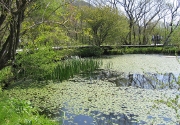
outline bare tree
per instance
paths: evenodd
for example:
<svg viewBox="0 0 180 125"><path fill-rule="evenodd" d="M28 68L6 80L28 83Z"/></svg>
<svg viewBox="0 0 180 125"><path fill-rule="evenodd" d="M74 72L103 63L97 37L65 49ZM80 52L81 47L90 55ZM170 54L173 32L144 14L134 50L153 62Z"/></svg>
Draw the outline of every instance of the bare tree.
<svg viewBox="0 0 180 125"><path fill-rule="evenodd" d="M139 42L141 42L145 44L147 40L147 33L146 33L149 23L153 21L154 20L158 21L163 17L161 14L162 10L163 12L163 7L164 1L162 0L155 1L153 0L117 0L117 4L118 3L123 7L126 14L129 20L129 32L127 36L126 44L132 44L132 40L134 39L135 40L137 35L139 35ZM143 39L142 40L140 39L143 35ZM136 28L137 26L138 28L138 29ZM132 37L133 35L133 39Z"/></svg>
<svg viewBox="0 0 180 125"><path fill-rule="evenodd" d="M15 58L16 50L18 46L20 34L21 23L23 22L24 18L25 11L27 7L33 0L0 0L0 70L9 65L12 64L12 63Z"/></svg>
<svg viewBox="0 0 180 125"><path fill-rule="evenodd" d="M143 16L143 18L139 21L140 23L139 27L140 26L142 26L142 33L140 33L138 34L142 36L142 42L143 44L147 44L148 40L148 33L149 35L154 28L155 28L158 23L165 15L166 9L164 5L164 1L162 0L154 1L150 0L146 0L148 1L145 1L142 13L144 13ZM155 24L151 23L155 21L157 23L153 23ZM150 29L149 25L151 25L151 28L150 30L149 27ZM152 25L153 24L154 25L152 27ZM140 42L140 37L139 40Z"/></svg>
<svg viewBox="0 0 180 125"><path fill-rule="evenodd" d="M176 29L179 25L180 23L180 16L179 12L180 8L180 1L178 0L175 0L171 1L172 2L166 4L168 11L166 18L164 18L164 25L166 29L168 29L170 28L169 34L168 32L166 39L165 37L165 41L163 45L165 46L166 45L169 43L169 40L172 34Z"/></svg>
<svg viewBox="0 0 180 125"><path fill-rule="evenodd" d="M131 44L132 40L132 36L131 38L132 34L132 32L135 21L135 10L137 9L136 5L136 1L134 0L127 0L119 1L120 0L116 1L124 8L125 12L126 13L129 20L129 32L127 36L128 42L126 39L125 44Z"/></svg>

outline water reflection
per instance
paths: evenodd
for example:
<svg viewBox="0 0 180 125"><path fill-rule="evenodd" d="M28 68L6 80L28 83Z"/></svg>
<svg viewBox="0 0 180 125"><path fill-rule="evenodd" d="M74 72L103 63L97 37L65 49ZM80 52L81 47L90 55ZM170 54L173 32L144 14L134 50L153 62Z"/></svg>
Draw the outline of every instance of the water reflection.
<svg viewBox="0 0 180 125"><path fill-rule="evenodd" d="M107 114L96 111L91 111L90 115L81 115L83 114L77 115L69 113L68 112L68 111L63 108L62 108L60 112L61 116L65 117L67 118L62 118L63 124L64 125L139 125L146 124L146 122L142 121L137 122L135 118L137 115L132 114L124 115L126 114L121 114L109 113Z"/></svg>
<svg viewBox="0 0 180 125"><path fill-rule="evenodd" d="M137 121L136 118L139 115L129 114L120 114L110 113L106 114L98 111L91 111L90 115L85 115L81 114L77 115L70 113L69 114L67 109L66 111L63 107L60 112L61 116L62 122L63 125L144 125L151 124L141 120L142 121ZM167 122L166 123L170 122L173 120L170 118L162 117L163 120ZM156 118L152 116L147 116L147 119L152 119L150 120L154 121L152 120ZM164 125L166 124L161 124ZM175 124L178 125L180 124Z"/></svg>
<svg viewBox="0 0 180 125"><path fill-rule="evenodd" d="M116 107L121 109L125 112L107 112L109 113L104 112L94 111L90 111L90 109L85 109L84 114L83 113L77 114L73 113L73 107L69 107L67 102L66 101L65 107L61 108L60 113L62 117L63 125L139 125L152 124L147 121L153 121L154 119L161 118L165 123L169 123L171 124L173 120L169 117L161 115L156 116L147 114L143 114L146 120L142 121L144 120L137 121L138 117L139 110L135 114L131 113L131 110L127 110L127 106L130 106L125 103ZM130 86L147 89L168 89L179 90L179 86L178 81L179 74L167 73L164 74L152 73L136 74L120 72L108 70L102 70L98 71L92 75L92 74L85 79L90 81L91 85L93 85L94 81L107 81L113 83L118 87L125 87L129 88L129 86ZM77 79L73 82L77 82L77 83L82 81L82 79ZM145 105L146 108L152 108L151 106L149 107ZM132 108L137 108L133 104ZM136 100L135 101L139 101L139 98ZM175 125L179 125L177 124L175 123ZM131 100L133 100L132 97Z"/></svg>
<svg viewBox="0 0 180 125"><path fill-rule="evenodd" d="M108 81L116 84L116 86L129 86L138 87L146 89L179 89L179 85L178 80L179 74L167 73L163 74L153 73L135 74L130 73L128 74L127 74L123 72L119 72L111 71L105 70L107 71L101 71L98 76L96 76L99 81L99 79L103 80L107 80Z"/></svg>

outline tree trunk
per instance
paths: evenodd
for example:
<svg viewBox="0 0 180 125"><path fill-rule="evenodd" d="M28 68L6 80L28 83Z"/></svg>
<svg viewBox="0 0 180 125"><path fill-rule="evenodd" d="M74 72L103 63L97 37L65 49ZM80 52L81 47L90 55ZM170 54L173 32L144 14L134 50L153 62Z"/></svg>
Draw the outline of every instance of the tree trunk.
<svg viewBox="0 0 180 125"><path fill-rule="evenodd" d="M9 0L7 3L8 7L5 6L7 5L2 5L0 6L6 8L10 8L6 11L9 13L5 15L6 17L1 24L7 24L9 30L7 31L3 31L2 25L0 25L1 33L7 34L7 37L5 41L1 41L2 45L0 51L0 70L7 66L11 65L13 62L15 58L16 50L18 46L20 33L21 24L24 18L24 13L26 6L27 1L25 0L21 0L23 1L16 0L16 7L14 7L14 5L10 4ZM0 20L2 20L1 16L0 15ZM10 20L7 18L11 18ZM4 36L3 36L1 37L6 37ZM14 2L13 4L15 4ZM13 6L13 9L12 7Z"/></svg>

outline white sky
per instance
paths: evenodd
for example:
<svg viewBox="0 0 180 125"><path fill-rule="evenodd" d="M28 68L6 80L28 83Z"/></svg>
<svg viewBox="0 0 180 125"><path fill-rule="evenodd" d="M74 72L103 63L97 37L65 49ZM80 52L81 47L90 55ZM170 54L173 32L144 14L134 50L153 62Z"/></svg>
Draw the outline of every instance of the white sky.
<svg viewBox="0 0 180 125"><path fill-rule="evenodd" d="M176 5L180 4L180 0L165 0L166 3L174 4L174 6L178 6ZM97 1L108 1L108 0L83 0L91 4L95 3L93 2L97 3ZM173 22L177 23L178 20L179 22L180 18L180 7L178 10L178 16L176 16L176 20ZM170 23L170 14L169 16L170 12L169 14L167 12L166 14L166 18L165 19L167 21L165 22ZM124 11L124 9L121 5L117 4L118 9L122 11ZM107 2L103 2L108 4L110 3ZM114 0L110 0L109 1L113 1ZM164 19L162 21L161 19L162 23L164 20ZM121 1L123 0L118 0ZM157 19L156 17L155 19Z"/></svg>

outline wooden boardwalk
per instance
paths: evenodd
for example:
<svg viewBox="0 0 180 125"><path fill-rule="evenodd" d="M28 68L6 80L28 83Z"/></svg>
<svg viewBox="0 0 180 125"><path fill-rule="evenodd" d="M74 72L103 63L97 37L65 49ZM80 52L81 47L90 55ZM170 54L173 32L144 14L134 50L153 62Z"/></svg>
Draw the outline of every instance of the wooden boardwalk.
<svg viewBox="0 0 180 125"><path fill-rule="evenodd" d="M148 47L163 47L163 44L157 44L156 46L153 44L149 45L118 45L120 46L114 45L104 45L100 46L100 47L108 49L119 48L123 48L128 47L129 48L133 47L137 48ZM78 48L90 48L93 46L89 45L83 45L81 46L63 46L51 47L55 50L69 49ZM16 51L17 53L23 51L23 49L17 49Z"/></svg>
<svg viewBox="0 0 180 125"><path fill-rule="evenodd" d="M106 48L113 48L117 47L117 48L132 47L156 47L154 46L159 47L163 47L163 44L158 44L156 45L153 44L149 45L117 45L119 46L115 45L102 45L99 47ZM89 48L93 46L90 45L84 45L80 46L73 46L59 47L52 47L53 49L58 50L70 48Z"/></svg>

